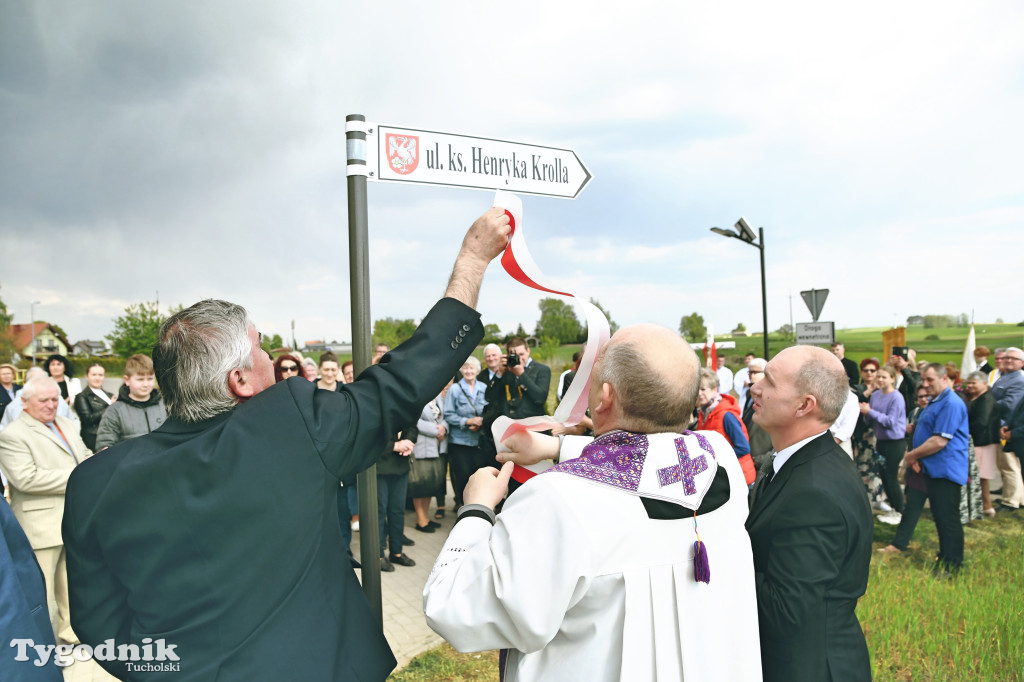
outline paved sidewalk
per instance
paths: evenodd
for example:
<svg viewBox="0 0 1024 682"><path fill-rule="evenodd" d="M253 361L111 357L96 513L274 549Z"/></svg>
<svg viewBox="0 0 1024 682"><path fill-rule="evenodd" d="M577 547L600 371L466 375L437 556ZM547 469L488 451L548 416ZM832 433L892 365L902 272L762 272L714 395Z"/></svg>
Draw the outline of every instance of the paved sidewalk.
<svg viewBox="0 0 1024 682"><path fill-rule="evenodd" d="M429 628L425 620L422 605L422 593L426 580L455 520L455 515L452 508L450 491L444 520L437 521L442 524L433 534L416 531L415 513L406 511L405 524L405 535L416 543L413 547L403 548L403 552L417 563L412 567L395 566L395 572L381 574L384 630L385 635L397 660L397 669L402 668L413 658L421 653L442 643L443 639ZM360 533L353 533L352 550L358 559ZM432 501L429 518L434 521L435 508Z"/></svg>

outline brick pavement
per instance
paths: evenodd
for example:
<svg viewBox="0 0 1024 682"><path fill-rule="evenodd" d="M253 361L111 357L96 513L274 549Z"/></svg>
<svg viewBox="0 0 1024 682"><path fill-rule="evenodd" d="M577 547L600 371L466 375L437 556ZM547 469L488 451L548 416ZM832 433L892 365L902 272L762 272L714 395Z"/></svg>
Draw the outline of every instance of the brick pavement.
<svg viewBox="0 0 1024 682"><path fill-rule="evenodd" d="M422 608L422 591L434 562L441 550L455 519L455 515L451 508L452 494L449 486L448 505L445 519L438 522L442 525L432 533L423 533L415 530L415 513L407 511L405 519L405 535L416 543L413 547L403 548L403 553L417 562L414 567L395 566L395 572L381 574L384 633L398 662L398 668L404 667L410 660L421 653L442 643L443 639L428 627ZM351 547L354 554L359 558L359 533L354 533ZM432 520L436 510L433 501L428 517Z"/></svg>

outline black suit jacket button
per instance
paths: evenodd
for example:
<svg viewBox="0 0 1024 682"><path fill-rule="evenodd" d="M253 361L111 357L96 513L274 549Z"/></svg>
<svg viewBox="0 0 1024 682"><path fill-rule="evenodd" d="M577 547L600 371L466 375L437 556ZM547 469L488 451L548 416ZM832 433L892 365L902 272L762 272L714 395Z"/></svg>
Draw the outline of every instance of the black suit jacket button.
<svg viewBox="0 0 1024 682"><path fill-rule="evenodd" d="M459 345L459 342L456 340L451 342L451 348L453 349L457 349Z"/></svg>
<svg viewBox="0 0 1024 682"><path fill-rule="evenodd" d="M468 324L464 324L461 329L465 332L467 332L471 330L471 328Z"/></svg>
<svg viewBox="0 0 1024 682"><path fill-rule="evenodd" d="M464 338L465 338L466 334L465 331L460 330L458 333L458 337L460 340Z"/></svg>

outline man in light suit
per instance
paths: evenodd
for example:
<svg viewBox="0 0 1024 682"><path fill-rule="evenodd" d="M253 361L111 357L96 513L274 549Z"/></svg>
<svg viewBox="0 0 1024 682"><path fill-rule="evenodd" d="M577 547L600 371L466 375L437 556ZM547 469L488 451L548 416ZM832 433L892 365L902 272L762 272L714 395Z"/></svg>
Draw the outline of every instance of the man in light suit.
<svg viewBox="0 0 1024 682"><path fill-rule="evenodd" d="M70 626L65 551L61 535L61 527L67 482L76 465L91 454L81 439L73 422L57 415L58 404L62 402L58 385L48 377L38 377L28 382L22 393L23 410L18 418L0 433L0 465L9 480L12 510L28 537L44 576L51 623L57 639L70 643L76 641Z"/></svg>
<svg viewBox="0 0 1024 682"><path fill-rule="evenodd" d="M413 336L338 391L321 390L300 376L275 383L273 364L244 308L226 301L204 300L172 316L162 325L152 358L169 417L156 431L114 445L78 468L69 481L63 531L67 548L73 625L84 643L95 646L109 638L119 645L163 641L181 659L176 670L146 672L145 680L238 680L383 681L396 661L353 572L339 530L337 508L339 481L373 465L392 434L417 418L425 404L439 393L484 336L479 314L474 309L485 269L506 245L510 229L505 211L493 208L474 222L465 237L444 298L425 316ZM138 678L121 661L103 661L104 668L118 677Z"/></svg>
<svg viewBox="0 0 1024 682"><path fill-rule="evenodd" d="M849 391L848 377L840 361L822 348L799 345L783 350L768 363L764 378L750 387L754 402L754 421L768 433L776 453L762 468L751 495L751 509L746 524L753 550L764 681L806 682L871 680L870 657L855 611L857 601L866 591L871 551L873 524L871 511L854 463L827 431L841 411Z"/></svg>

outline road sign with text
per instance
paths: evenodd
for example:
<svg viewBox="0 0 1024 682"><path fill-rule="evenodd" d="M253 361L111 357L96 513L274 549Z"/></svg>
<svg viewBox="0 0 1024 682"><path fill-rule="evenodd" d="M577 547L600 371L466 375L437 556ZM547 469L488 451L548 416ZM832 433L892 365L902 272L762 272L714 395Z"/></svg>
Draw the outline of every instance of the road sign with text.
<svg viewBox="0 0 1024 682"><path fill-rule="evenodd" d="M815 322L811 323L797 323L795 331L796 333L796 343L800 345L820 345L833 343L835 339L834 322Z"/></svg>
<svg viewBox="0 0 1024 682"><path fill-rule="evenodd" d="M371 180L457 187L487 190L503 189L510 192L575 199L593 177L573 150L502 140L416 129L367 124L367 177Z"/></svg>

